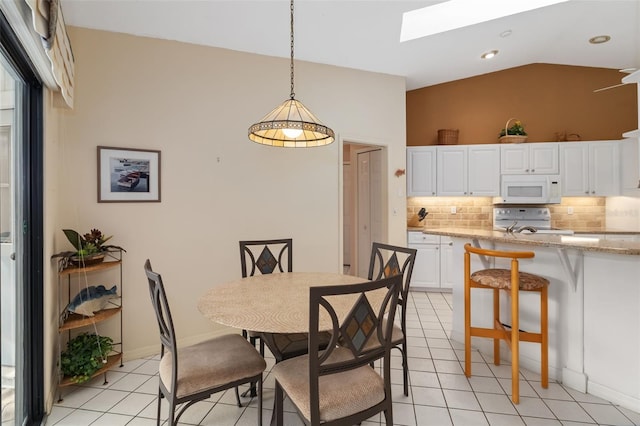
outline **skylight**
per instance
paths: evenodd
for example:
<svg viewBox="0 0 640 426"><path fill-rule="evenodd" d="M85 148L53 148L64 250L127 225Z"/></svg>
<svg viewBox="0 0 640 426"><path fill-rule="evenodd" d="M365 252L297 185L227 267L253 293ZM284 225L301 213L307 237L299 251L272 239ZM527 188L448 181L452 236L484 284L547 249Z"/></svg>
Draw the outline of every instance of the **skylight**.
<svg viewBox="0 0 640 426"><path fill-rule="evenodd" d="M456 0L451 0L404 13L403 17L400 40L402 42L411 40L476 24L564 2L569 0Z"/></svg>

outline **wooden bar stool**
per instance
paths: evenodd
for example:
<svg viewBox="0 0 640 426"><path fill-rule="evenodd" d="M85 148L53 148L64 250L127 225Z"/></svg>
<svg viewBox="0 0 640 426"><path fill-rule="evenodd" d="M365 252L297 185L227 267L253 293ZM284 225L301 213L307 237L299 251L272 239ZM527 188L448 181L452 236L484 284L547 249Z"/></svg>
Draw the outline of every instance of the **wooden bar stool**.
<svg viewBox="0 0 640 426"><path fill-rule="evenodd" d="M524 272L520 272L518 259L532 258L536 255L532 252L501 251L477 248L467 243L464 247L465 301L465 374L467 378L471 376L471 336L492 338L494 342L494 365L500 365L500 339L505 340L512 350L512 401L517 404L519 400L519 341L541 343L541 380L543 389L548 387L548 324L547 320L548 304L547 298L549 281L542 277ZM493 289L493 328L472 327L471 322L471 288ZM540 333L525 332L519 329L519 291L532 291L540 293ZM471 273L471 253L482 256L506 258L511 259L511 269L484 269ZM499 290L503 289L511 294L511 311L512 323L510 329L500 321Z"/></svg>

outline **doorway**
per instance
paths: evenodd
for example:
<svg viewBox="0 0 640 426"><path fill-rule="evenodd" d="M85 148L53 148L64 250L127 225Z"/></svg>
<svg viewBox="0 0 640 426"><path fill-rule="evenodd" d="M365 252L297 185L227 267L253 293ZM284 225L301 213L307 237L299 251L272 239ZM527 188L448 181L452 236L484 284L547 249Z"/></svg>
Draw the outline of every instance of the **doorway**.
<svg viewBox="0 0 640 426"><path fill-rule="evenodd" d="M380 146L352 143L344 143L343 163L343 254L344 273L367 278L371 248L373 241L386 241L386 183L384 170L386 169L386 149Z"/></svg>

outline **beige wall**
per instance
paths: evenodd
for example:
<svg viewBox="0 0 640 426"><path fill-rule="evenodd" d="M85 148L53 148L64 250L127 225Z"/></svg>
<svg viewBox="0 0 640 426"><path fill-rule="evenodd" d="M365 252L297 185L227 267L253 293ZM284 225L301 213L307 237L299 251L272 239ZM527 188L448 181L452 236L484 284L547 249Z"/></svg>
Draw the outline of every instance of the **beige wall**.
<svg viewBox="0 0 640 426"><path fill-rule="evenodd" d="M55 264L49 262L50 257L56 252L56 240L61 237L58 233L59 225L58 215L60 198L59 181L60 161L59 151L60 139L60 117L62 110L57 107L56 99L57 95L45 89L44 96L44 226L44 259L47 266ZM45 407L51 407L54 401L57 379L58 341L57 336L59 314L57 304L57 274L54 267L50 267L44 267L44 290L43 294L44 306L44 376L45 396Z"/></svg>
<svg viewBox="0 0 640 426"><path fill-rule="evenodd" d="M304 150L270 148L253 143L247 139L247 128L289 95L289 60L173 42L71 27L69 32L74 51L76 70L75 110L61 112L59 172L60 184L48 194L57 198L59 220L48 230L60 251L69 247L60 229L69 227L84 233L94 226L113 237L112 242L127 249L124 262L124 328L125 360L157 352L158 338L143 271L143 263L148 257L163 276L172 305L177 331L183 343L226 331L203 318L196 308L198 298L211 286L240 277L238 240L289 237L294 239L294 271L339 271L341 266L341 173L342 139L382 145L388 147L388 170L405 169L405 86L403 78L296 61L296 97L336 131L339 141L327 147ZM97 145L162 150L162 203L96 203L96 149ZM406 211L405 179L388 178L389 203L387 207L389 243L405 244L406 217L391 214L392 210Z"/></svg>
<svg viewBox="0 0 640 426"><path fill-rule="evenodd" d="M407 146L437 145L437 129L459 129L458 144L474 144L497 143L498 134L509 118L514 117L521 120L529 136L528 142L557 141L556 133L579 134L582 140L601 140L620 139L623 133L638 128L637 92L632 84L593 94L594 89L619 84L624 74L611 69L545 64L532 64L414 90L407 92Z"/></svg>

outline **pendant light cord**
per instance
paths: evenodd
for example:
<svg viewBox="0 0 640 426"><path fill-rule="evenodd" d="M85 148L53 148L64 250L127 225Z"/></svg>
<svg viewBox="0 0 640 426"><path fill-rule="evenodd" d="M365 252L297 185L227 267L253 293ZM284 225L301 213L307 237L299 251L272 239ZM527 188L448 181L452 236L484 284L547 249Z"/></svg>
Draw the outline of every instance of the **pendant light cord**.
<svg viewBox="0 0 640 426"><path fill-rule="evenodd" d="M294 0L291 0L290 9L290 50L291 60L290 64L291 82L291 88L290 99L295 99L294 86Z"/></svg>

